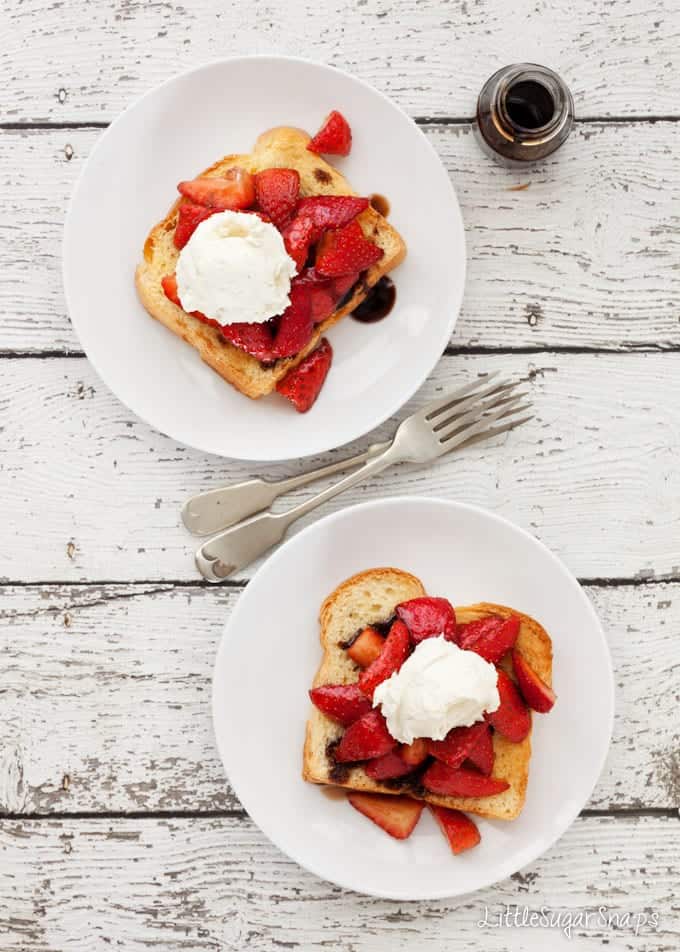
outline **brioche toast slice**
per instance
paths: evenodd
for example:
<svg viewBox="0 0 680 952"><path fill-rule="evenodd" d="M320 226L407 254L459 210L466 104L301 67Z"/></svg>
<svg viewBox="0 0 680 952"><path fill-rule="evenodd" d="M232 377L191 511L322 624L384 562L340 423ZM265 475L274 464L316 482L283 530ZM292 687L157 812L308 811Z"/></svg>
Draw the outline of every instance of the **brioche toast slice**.
<svg viewBox="0 0 680 952"><path fill-rule="evenodd" d="M256 399L272 392L280 380L315 348L327 330L357 307L377 281L400 263L406 254L406 245L398 232L373 208L369 207L357 217L365 236L385 251L382 259L366 271L345 303L316 327L308 344L294 357L277 360L273 365L266 365L224 339L218 328L209 325L187 313L165 296L161 283L162 277L174 273L179 253L173 242L180 202L178 198L161 222L152 229L145 242L142 262L137 267L135 281L140 300L149 314L196 349L203 360L227 381L250 398ZM253 173L269 168L282 167L296 169L300 175L300 196L356 194L347 181L333 166L306 148L311 137L304 131L289 127L278 127L261 134L250 154L226 156L201 173L201 177L219 177L232 167L239 166Z"/></svg>
<svg viewBox="0 0 680 952"><path fill-rule="evenodd" d="M338 739L344 729L313 707L307 724L303 761L303 779L318 784L329 784L367 792L408 795L438 805L496 819L510 820L519 816L525 800L531 752L531 733L520 743L512 743L497 732L493 734L495 760L492 776L506 780L510 785L506 791L492 796L473 798L440 796L409 787L408 781L381 783L369 778L361 766L338 770L327 754L328 746ZM392 568L379 568L359 573L341 584L323 603L320 614L322 660L313 682L313 686L331 683L355 683L360 672L343 646L363 626L389 620L399 602L426 595L422 584L414 575ZM552 646L550 637L540 624L530 617L507 607L490 603L481 603L455 609L458 621L465 623L491 614L519 616L521 623L516 645L538 675L550 686L552 678ZM512 676L512 663L507 656L501 666Z"/></svg>

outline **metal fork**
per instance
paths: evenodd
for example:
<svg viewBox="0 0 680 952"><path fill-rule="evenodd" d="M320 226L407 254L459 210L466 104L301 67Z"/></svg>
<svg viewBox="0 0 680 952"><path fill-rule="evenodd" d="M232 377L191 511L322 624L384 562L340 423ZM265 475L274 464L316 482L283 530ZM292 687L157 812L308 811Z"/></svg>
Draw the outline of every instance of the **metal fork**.
<svg viewBox="0 0 680 952"><path fill-rule="evenodd" d="M196 552L196 564L203 577L212 582L220 582L249 564L281 540L292 523L340 493L397 462L428 463L457 448L514 428L530 419L530 404L521 402L528 394L514 392L519 382L502 381L490 383L495 374L482 377L428 404L400 424L391 443L382 453L367 460L358 470L304 502L281 513L264 512L243 521L205 542Z"/></svg>

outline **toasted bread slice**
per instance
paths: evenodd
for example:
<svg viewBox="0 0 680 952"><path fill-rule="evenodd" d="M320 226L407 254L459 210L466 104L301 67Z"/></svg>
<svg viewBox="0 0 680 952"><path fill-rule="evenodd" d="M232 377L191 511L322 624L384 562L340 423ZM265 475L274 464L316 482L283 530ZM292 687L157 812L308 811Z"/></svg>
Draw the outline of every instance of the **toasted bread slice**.
<svg viewBox="0 0 680 952"><path fill-rule="evenodd" d="M530 735L520 743L512 743L494 731L493 739L495 760L492 776L505 780L511 785L507 790L494 796L475 798L448 797L427 793L396 781L381 783L370 779L361 767L338 770L327 754L328 745L338 739L344 729L313 707L307 725L303 762L303 778L311 782L334 785L368 792L406 794L425 801L491 818L509 820L519 816L525 800L531 749ZM363 625L389 620L399 602L426 594L418 578L400 570L379 568L359 573L340 585L324 602L320 613L322 660L312 686L333 683L354 683L360 672L343 646ZM457 618L462 624L490 614L519 615L521 622L517 645L538 675L550 686L552 678L552 641L541 625L530 617L507 607L490 603L480 603L455 609ZM510 658L503 660L503 666L512 674Z"/></svg>
<svg viewBox="0 0 680 952"><path fill-rule="evenodd" d="M351 297L345 304L317 326L307 346L293 357L279 360L267 366L224 339L219 330L188 314L166 297L161 286L162 277L174 273L179 253L173 241L178 214L179 199L173 205L164 219L151 230L145 242L143 260L136 269L136 285L139 296L149 314L199 351L202 359L226 380L253 400L269 393L284 376L316 347L327 330L357 307L365 298L369 288L401 262L406 253L406 245L399 234L382 215L369 206L357 219L366 236L384 250L383 259L366 271ZM202 176L222 176L230 167L239 166L254 174L266 168L283 167L296 169L300 176L301 194L305 196L322 195L356 194L342 175L319 156L307 150L308 134L296 128L280 127L262 133L250 154L226 156L203 172Z"/></svg>

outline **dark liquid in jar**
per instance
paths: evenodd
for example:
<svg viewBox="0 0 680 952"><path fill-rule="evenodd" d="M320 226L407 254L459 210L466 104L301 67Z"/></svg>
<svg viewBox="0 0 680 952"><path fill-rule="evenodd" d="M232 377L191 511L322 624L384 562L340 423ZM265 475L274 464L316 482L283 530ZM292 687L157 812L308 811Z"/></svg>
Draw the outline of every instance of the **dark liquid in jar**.
<svg viewBox="0 0 680 952"><path fill-rule="evenodd" d="M537 129L547 124L553 117L555 110L555 104L552 96L549 91L541 82L529 81L520 81L511 86L506 94L505 107L509 118L517 125L527 129Z"/></svg>
<svg viewBox="0 0 680 952"><path fill-rule="evenodd" d="M374 210L384 217L388 217L390 210L390 205L388 199L384 196L378 193L375 193L369 196L369 201Z"/></svg>
<svg viewBox="0 0 680 952"><path fill-rule="evenodd" d="M363 323L373 323L381 320L387 316L393 308L396 298L396 289L394 284L388 276L384 276L369 290L367 296L351 314L355 319Z"/></svg>

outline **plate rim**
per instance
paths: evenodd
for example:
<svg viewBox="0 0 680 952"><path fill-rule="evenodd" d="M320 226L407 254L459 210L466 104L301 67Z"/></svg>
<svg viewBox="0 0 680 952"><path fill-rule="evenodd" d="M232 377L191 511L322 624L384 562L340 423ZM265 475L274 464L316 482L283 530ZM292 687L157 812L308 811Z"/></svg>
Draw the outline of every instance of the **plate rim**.
<svg viewBox="0 0 680 952"><path fill-rule="evenodd" d="M396 101L364 79L338 67L301 56L266 53L259 53L215 58L170 76L134 98L111 122L97 138L84 163L71 190L63 225L61 243L61 275L67 315L87 359L99 378L120 403L151 429L195 451L244 462L282 462L293 459L309 458L349 444L367 435L393 416L416 394L431 375L447 347L461 312L464 297L467 272L467 243L465 227L458 196L441 157L434 146L414 120ZM338 443L333 440L322 439L320 443L303 452L295 451L292 455L270 454L265 451L245 454L242 449L232 456L202 443L180 439L161 429L144 414L140 413L118 394L100 368L99 362L92 357L84 347L78 318L74 317L67 262L73 258L74 251L68 252L73 244L73 213L86 175L100 149L115 133L118 126L131 111L166 87L181 82L189 76L224 65L260 60L275 63L290 62L338 74L380 98L386 106L400 114L419 134L444 174L445 186L453 207L452 227L457 229L461 245L460 280L448 321L444 326L433 360L408 396L390 401L388 413L379 412L367 422L361 423L360 431ZM73 275L74 267L71 263L70 270ZM326 427L322 432L330 432Z"/></svg>
<svg viewBox="0 0 680 952"><path fill-rule="evenodd" d="M616 699L614 672L610 648L602 625L593 605L572 571L545 543L523 527L509 519L484 507L439 496L428 496L408 494L369 500L339 509L310 524L279 546L254 573L222 628L212 672L211 711L214 736L218 754L227 780L243 809L257 827L278 850L305 870L320 879L352 892L388 900L411 902L458 898L480 891L506 879L518 870L508 872L499 877L493 874L470 889L464 889L451 893L450 888L405 894L391 890L363 889L340 877L331 879L311 863L301 859L297 851L282 847L276 838L270 834L267 823L263 824L248 809L242 800L227 768L221 746L217 712L218 668L222 654L233 635L246 591L265 570L272 571L289 545L338 520L349 513L384 506L432 504L474 512L512 529L539 547L562 572L574 590L583 600L594 624L604 651L609 712L603 735L604 742L592 785L584 801L575 808L565 811L566 818L556 835L546 843L534 850L518 869L524 868L549 850L571 827L588 801L602 774L611 745L615 717Z"/></svg>

